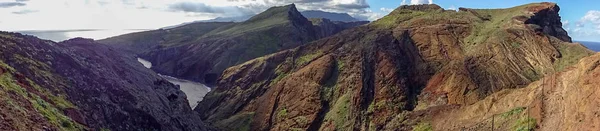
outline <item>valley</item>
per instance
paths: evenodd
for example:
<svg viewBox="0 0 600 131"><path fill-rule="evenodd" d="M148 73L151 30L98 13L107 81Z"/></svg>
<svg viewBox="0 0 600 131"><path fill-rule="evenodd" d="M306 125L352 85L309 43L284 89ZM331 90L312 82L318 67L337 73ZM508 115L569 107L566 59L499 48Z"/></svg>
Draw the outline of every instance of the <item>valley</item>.
<svg viewBox="0 0 600 131"><path fill-rule="evenodd" d="M191 108L195 108L196 106L211 89L211 88L201 83L191 81L187 80L184 80L169 76L163 75L158 74L158 75L171 83L175 84L175 85L179 86L180 90L183 91L186 95L189 102L189 104ZM152 65L150 62L140 58L137 58L138 62L142 63L146 68L151 69Z"/></svg>

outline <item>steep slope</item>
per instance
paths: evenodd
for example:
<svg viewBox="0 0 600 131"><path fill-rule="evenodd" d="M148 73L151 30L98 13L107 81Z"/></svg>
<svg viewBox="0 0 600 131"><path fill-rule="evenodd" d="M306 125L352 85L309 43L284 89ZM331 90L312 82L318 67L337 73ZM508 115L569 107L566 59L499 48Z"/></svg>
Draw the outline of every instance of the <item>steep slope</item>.
<svg viewBox="0 0 600 131"><path fill-rule="evenodd" d="M202 82L212 86L215 82L217 77L227 68L267 54L274 53L282 50L294 48L320 38L326 37L347 28L357 26L360 24L347 24L342 22L336 23L327 23L337 28L320 28L314 25L297 11L296 6L292 5L271 8L253 17L246 21L238 23L213 23L221 26L205 25L210 23L193 23L202 27L218 27L216 28L204 28L197 33L182 33L183 37L179 37L179 35L168 33L177 30L182 30L187 29L192 30L185 26L171 29L147 32L140 35L134 34L115 37L99 41L113 46L130 48L139 56L155 64L152 69L160 73L180 78ZM155 32L160 32L156 35L151 35ZM169 38L165 38L165 36L173 36Z"/></svg>
<svg viewBox="0 0 600 131"><path fill-rule="evenodd" d="M321 11L315 10L310 10L308 11L302 11L301 14L305 17L310 19L311 18L325 18L333 21L348 22L364 21L365 20L360 20L353 17L346 13L334 13Z"/></svg>
<svg viewBox="0 0 600 131"><path fill-rule="evenodd" d="M505 9L470 9L462 8L459 12L447 11L436 5L423 5L401 6L385 17L366 26L357 27L327 38L299 47L252 60L243 64L227 69L220 78L216 88L208 94L195 110L202 114L203 119L215 126L224 129L279 130L283 129L322 130L412 129L414 124L418 128L427 128L432 125L417 123L422 113L443 105L471 105L485 98L491 94L505 89L522 88L548 74L560 71L592 53L582 45L569 43L570 39L561 27L558 15L559 7L553 3L536 3ZM426 110L421 112L415 110Z"/></svg>
<svg viewBox="0 0 600 131"><path fill-rule="evenodd" d="M495 130L516 130L520 128L525 130L537 128L539 130L598 130L600 122L597 106L600 105L600 99L597 94L600 87L600 82L597 80L600 75L600 53L581 60L575 65L562 72L555 73L530 84L526 88L518 89L507 89L494 94L483 100L472 105L456 108L441 112L437 112L425 113L426 116L435 116L423 121L429 121L433 128L437 130L490 130L492 127L492 122Z"/></svg>
<svg viewBox="0 0 600 131"><path fill-rule="evenodd" d="M134 130L206 130L205 126L186 103L185 94L150 70L145 68L132 57L123 54L108 46L96 43L92 40L80 38L73 39L57 43L15 33L0 32L0 84L3 88L0 90L1 110L0 130Z"/></svg>

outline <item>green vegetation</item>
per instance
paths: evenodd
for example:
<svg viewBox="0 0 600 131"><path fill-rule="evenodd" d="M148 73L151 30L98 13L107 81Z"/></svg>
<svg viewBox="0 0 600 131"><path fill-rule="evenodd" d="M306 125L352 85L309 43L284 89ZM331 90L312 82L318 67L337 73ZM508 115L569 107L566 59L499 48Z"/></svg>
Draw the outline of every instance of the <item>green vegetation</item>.
<svg viewBox="0 0 600 131"><path fill-rule="evenodd" d="M252 59L261 57L268 54L276 52L280 50L280 45L277 44L282 42L279 38L270 33L258 33L254 34L247 34L244 38L247 43L244 44L245 47L242 47L240 52L244 54L233 55L239 58L235 64L240 64Z"/></svg>
<svg viewBox="0 0 600 131"><path fill-rule="evenodd" d="M258 31L267 29L276 25L279 25L289 23L289 14L290 6L283 6L281 7L273 7L269 9L264 12L257 15L244 22L237 24L236 25L229 28L226 28L218 29L210 33L211 34L222 35L238 35L247 32Z"/></svg>
<svg viewBox="0 0 600 131"><path fill-rule="evenodd" d="M507 118L513 115L519 114L525 110L527 108L523 107L519 107L515 108L509 111L503 113L500 115L504 118Z"/></svg>
<svg viewBox="0 0 600 131"><path fill-rule="evenodd" d="M310 124L307 117L305 116L299 116L295 118L294 118L297 123L302 124Z"/></svg>
<svg viewBox="0 0 600 131"><path fill-rule="evenodd" d="M369 106L367 110L367 112L372 113L378 110L380 110L386 108L387 104L388 103L384 100L382 100L375 102L374 100Z"/></svg>
<svg viewBox="0 0 600 131"><path fill-rule="evenodd" d="M296 65L304 65L308 63L318 57L322 55L323 53L321 51L317 51L317 52L305 54L306 55L300 56L300 57L296 59Z"/></svg>
<svg viewBox="0 0 600 131"><path fill-rule="evenodd" d="M18 96L22 97L30 102L33 108L41 115L45 117L48 122L58 127L62 130L82 130L83 126L78 124L74 122L68 117L63 114L59 109L74 107L74 105L66 100L61 96L55 96L50 93L46 90L40 87L31 80L27 79L27 83L17 84L18 83L12 75L12 73L5 73L0 75L0 86L4 89L0 92L8 91L12 91L18 94ZM14 70L2 62L0 62L0 67L5 68L9 70L9 72L14 72ZM54 105L49 103L40 97L39 94L50 98L51 102L55 103ZM30 85L37 91L29 91L23 87L23 85ZM13 98L7 98L10 99L15 99ZM12 103L16 106L17 104Z"/></svg>
<svg viewBox="0 0 600 131"><path fill-rule="evenodd" d="M423 122L419 123L417 125L413 126L413 130L411 131L433 131L433 128L431 124L426 122Z"/></svg>
<svg viewBox="0 0 600 131"><path fill-rule="evenodd" d="M518 131L533 131L535 128L537 124L535 118L534 118L527 116L522 118L521 118L516 121L513 127L513 130Z"/></svg>
<svg viewBox="0 0 600 131"><path fill-rule="evenodd" d="M245 131L249 131L250 129L251 123L255 114L254 112L246 112L242 113L239 113L227 119L219 121L214 124L214 126L223 130L228 130Z"/></svg>
<svg viewBox="0 0 600 131"><path fill-rule="evenodd" d="M276 84L288 75L282 68L283 68L283 64L280 64L275 70L276 79L275 77L270 83L270 85L272 85ZM287 63L287 60L286 61Z"/></svg>
<svg viewBox="0 0 600 131"><path fill-rule="evenodd" d="M402 22L407 21L419 16L427 14L425 12L408 10L396 10L394 11L388 15L372 23L374 26L382 28L391 28L397 25Z"/></svg>
<svg viewBox="0 0 600 131"><path fill-rule="evenodd" d="M337 64L336 66L338 71L341 72L343 69L344 71L344 69L346 66L345 62L342 60L336 60Z"/></svg>
<svg viewBox="0 0 600 131"><path fill-rule="evenodd" d="M326 121L332 121L335 125L336 129L340 129L342 130L348 128L349 124L351 124L348 120L349 116L351 103L350 102L350 94L344 94L338 98L334 105L326 115L325 118Z"/></svg>
<svg viewBox="0 0 600 131"><path fill-rule="evenodd" d="M288 113L287 109L285 107L283 108L277 113L277 117L281 119L286 117Z"/></svg>
<svg viewBox="0 0 600 131"><path fill-rule="evenodd" d="M575 44L560 44L558 48L561 53L562 57L559 58L555 63L554 67L557 72L564 70L567 67L575 64L578 63L581 58L594 54L595 53L591 51L582 46Z"/></svg>

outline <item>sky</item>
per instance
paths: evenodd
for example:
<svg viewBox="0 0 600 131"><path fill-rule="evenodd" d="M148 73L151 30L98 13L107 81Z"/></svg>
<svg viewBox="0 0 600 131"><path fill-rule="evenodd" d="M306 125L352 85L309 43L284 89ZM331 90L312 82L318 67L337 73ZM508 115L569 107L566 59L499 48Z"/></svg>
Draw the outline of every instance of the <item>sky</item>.
<svg viewBox="0 0 600 131"><path fill-rule="evenodd" d="M537 0L0 0L0 31L13 31L51 36L60 33L65 39L76 36L90 37L98 39L125 33L155 29L193 21L210 19L218 17L230 17L250 15L262 12L270 7L295 3L299 10L318 10L341 13L347 13L357 18L369 20L375 20L384 16L400 5L415 4L437 4L447 9L455 9L459 7L476 8L507 8L524 4L543 1ZM600 0L545 0L549 2L555 2L560 6L563 26L575 40L584 41L600 41L600 5Z"/></svg>

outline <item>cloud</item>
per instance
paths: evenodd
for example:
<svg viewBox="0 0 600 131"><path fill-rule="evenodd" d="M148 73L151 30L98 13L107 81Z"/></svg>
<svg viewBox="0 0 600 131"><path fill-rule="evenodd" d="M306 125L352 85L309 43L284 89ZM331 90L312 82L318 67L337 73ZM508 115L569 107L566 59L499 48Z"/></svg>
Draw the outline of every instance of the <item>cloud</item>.
<svg viewBox="0 0 600 131"><path fill-rule="evenodd" d="M570 21L566 20L562 22L562 26L565 27L570 26Z"/></svg>
<svg viewBox="0 0 600 131"><path fill-rule="evenodd" d="M10 19L2 19L1 29L9 31L28 30L47 30L70 29L115 29L138 28L146 29L163 27L180 24L186 22L210 19L218 17L227 17L244 16L256 14L274 6L280 6L295 3L297 8L301 11L308 10L319 10L328 12L343 13L347 13L354 17L375 20L385 15L379 11L376 12L369 10L370 6L366 0L28 0L1 0L0 4L1 8L5 8L17 6L25 6L27 7L11 8L0 12L0 18L12 18ZM39 24L39 21L44 21L44 24ZM20 3L18 4L7 4L9 3ZM51 18L53 21L46 21Z"/></svg>
<svg viewBox="0 0 600 131"><path fill-rule="evenodd" d="M237 6L245 11L255 13L253 14L259 13L271 7L275 6L279 6L286 5L294 3L300 11L309 10L319 10L328 12L341 13L347 13L353 17L362 18L374 18L369 20L377 19L377 17L370 17L376 15L375 13L369 10L370 6L366 0L227 0L227 2L231 2L242 3Z"/></svg>
<svg viewBox="0 0 600 131"><path fill-rule="evenodd" d="M23 15L24 14L28 14L32 13L39 12L38 10L23 10L19 11L11 12L14 14Z"/></svg>
<svg viewBox="0 0 600 131"><path fill-rule="evenodd" d="M581 18L581 21L584 22L590 22L596 24L600 24L600 11L595 10L591 10L587 12L585 16Z"/></svg>
<svg viewBox="0 0 600 131"><path fill-rule="evenodd" d="M446 9L451 10L456 10L457 12L458 8L455 6L453 5L448 8Z"/></svg>
<svg viewBox="0 0 600 131"><path fill-rule="evenodd" d="M391 12L395 9L387 8L380 8L381 11L386 12Z"/></svg>
<svg viewBox="0 0 600 131"><path fill-rule="evenodd" d="M600 11L594 10L590 10L581 18L577 21L574 22L570 21L563 21L563 28L576 40L596 41L600 41L600 38L597 37L600 36ZM593 27L591 28L583 28L585 27Z"/></svg>
<svg viewBox="0 0 600 131"><path fill-rule="evenodd" d="M594 10L590 10L582 17L580 21L577 22L576 26L580 28L586 26L584 25L589 24L594 27L599 31L600 31L600 11Z"/></svg>
<svg viewBox="0 0 600 131"><path fill-rule="evenodd" d="M215 7L209 6L203 3L187 2L179 2L181 3L176 3L171 5L170 4L168 8L174 11L192 12L201 13L222 13L226 11L224 9Z"/></svg>
<svg viewBox="0 0 600 131"><path fill-rule="evenodd" d="M585 24L583 22L579 21L578 22L577 21L575 25L577 26L575 27L584 27Z"/></svg>
<svg viewBox="0 0 600 131"><path fill-rule="evenodd" d="M410 0L410 3L406 3L408 2L405 0L403 0L401 4L402 5L406 5L410 4L411 5L428 4L434 4L433 1L434 0Z"/></svg>
<svg viewBox="0 0 600 131"><path fill-rule="evenodd" d="M0 8L8 8L18 6L23 6L27 5L25 3L17 2L0 2Z"/></svg>

